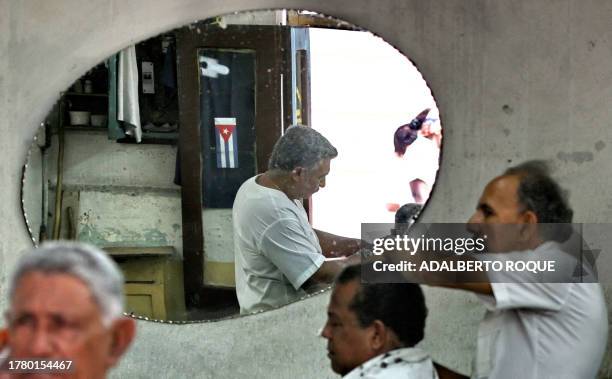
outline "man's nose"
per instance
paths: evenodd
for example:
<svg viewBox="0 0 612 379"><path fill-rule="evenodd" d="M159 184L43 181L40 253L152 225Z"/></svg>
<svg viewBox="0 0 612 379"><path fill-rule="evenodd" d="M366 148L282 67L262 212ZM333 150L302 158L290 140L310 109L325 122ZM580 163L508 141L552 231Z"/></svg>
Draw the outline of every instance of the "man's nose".
<svg viewBox="0 0 612 379"><path fill-rule="evenodd" d="M53 336L46 329L42 328L36 328L33 333L29 351L33 358L38 357L47 357L53 355L53 346L54 342Z"/></svg>
<svg viewBox="0 0 612 379"><path fill-rule="evenodd" d="M474 234L478 234L481 230L482 218L479 212L475 212L470 218L467 223L466 227L469 232Z"/></svg>
<svg viewBox="0 0 612 379"><path fill-rule="evenodd" d="M320 336L326 339L329 339L330 337L329 328L327 324L323 326L319 333Z"/></svg>

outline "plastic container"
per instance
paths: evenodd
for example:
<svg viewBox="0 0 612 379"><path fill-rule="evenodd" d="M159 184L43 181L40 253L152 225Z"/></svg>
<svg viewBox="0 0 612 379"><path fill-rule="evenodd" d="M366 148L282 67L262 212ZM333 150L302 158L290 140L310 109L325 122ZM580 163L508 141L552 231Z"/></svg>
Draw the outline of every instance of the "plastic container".
<svg viewBox="0 0 612 379"><path fill-rule="evenodd" d="M101 114L93 114L95 115L91 115L90 120L92 126L97 127L106 127L107 115Z"/></svg>
<svg viewBox="0 0 612 379"><path fill-rule="evenodd" d="M93 85L91 80L85 80L83 88L84 89L84 93L88 94L92 94L93 92Z"/></svg>
<svg viewBox="0 0 612 379"><path fill-rule="evenodd" d="M74 126L76 126L89 125L90 121L90 112L82 111L70 111L69 114L70 120L70 124Z"/></svg>

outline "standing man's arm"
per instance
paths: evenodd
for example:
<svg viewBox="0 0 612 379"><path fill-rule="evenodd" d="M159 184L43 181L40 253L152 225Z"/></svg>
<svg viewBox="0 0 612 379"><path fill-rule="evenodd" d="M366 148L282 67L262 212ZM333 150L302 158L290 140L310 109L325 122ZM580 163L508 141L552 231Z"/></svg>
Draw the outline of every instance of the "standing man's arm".
<svg viewBox="0 0 612 379"><path fill-rule="evenodd" d="M344 237L314 229L325 257L330 258L348 256L353 254L360 250L362 241L359 239Z"/></svg>
<svg viewBox="0 0 612 379"><path fill-rule="evenodd" d="M480 283L453 283L447 284L445 283L432 285L434 286L445 287L443 288L459 289L471 292L478 294L487 295L493 295L493 291L490 283L486 282Z"/></svg>
<svg viewBox="0 0 612 379"><path fill-rule="evenodd" d="M309 279L310 282L321 283L327 283L331 284L336 277L346 266L355 264L359 264L361 262L361 258L359 254L355 254L345 259L341 259L328 261L325 261L313 275Z"/></svg>

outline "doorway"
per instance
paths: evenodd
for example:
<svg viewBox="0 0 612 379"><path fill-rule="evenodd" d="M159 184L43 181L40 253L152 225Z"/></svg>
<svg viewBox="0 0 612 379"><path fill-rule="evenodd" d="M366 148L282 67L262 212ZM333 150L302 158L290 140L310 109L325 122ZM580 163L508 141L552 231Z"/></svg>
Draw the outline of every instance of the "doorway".
<svg viewBox="0 0 612 379"><path fill-rule="evenodd" d="M432 108L429 117L438 117L438 110L431 92L422 76L409 59L383 40L368 32L358 31L312 28L310 32L311 66L311 102L312 126L329 139L339 151L338 157L332 161L332 166L325 188L313 195L311 213L313 226L318 229L345 236L358 238L361 234L361 223L394 223L394 213L385 207L389 202L408 203L413 202L406 171L411 169L398 160L394 153L393 134L398 127L409 122L425 108ZM414 165L420 165L432 160L432 155L418 153ZM429 169L435 177L437 161ZM433 155L438 160L439 149Z"/></svg>

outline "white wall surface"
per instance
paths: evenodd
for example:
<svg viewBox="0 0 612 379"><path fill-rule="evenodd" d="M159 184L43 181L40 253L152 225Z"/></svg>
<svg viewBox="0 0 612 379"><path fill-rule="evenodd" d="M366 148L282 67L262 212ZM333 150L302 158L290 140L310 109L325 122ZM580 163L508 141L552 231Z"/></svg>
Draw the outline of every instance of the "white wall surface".
<svg viewBox="0 0 612 379"><path fill-rule="evenodd" d="M188 22L240 9L286 7L311 9L333 15L367 28L380 35L410 57L433 89L445 128L441 173L424 221L463 221L468 217L485 182L511 163L533 158L552 159L564 185L570 188L578 222L605 222L612 216L612 198L606 191L612 177L612 122L610 105L612 101L612 3L607 0L519 0L515 1L415 0L228 0L224 1L202 0L0 0L0 150L3 158L0 162L0 215L0 309L5 309L7 279L20 250L30 246L19 208L19 182L21 166L32 134L55 100L55 95L103 58L128 45ZM241 378L333 378L324 351L325 343L315 335L324 321L325 294L272 312L229 321L178 326L139 322L138 341L113 375L117 378ZM451 366L467 371L475 340L474 330L482 311L471 296L440 290L427 291L430 310L427 344L436 358ZM603 371L612 376L609 354Z"/></svg>

